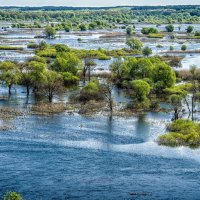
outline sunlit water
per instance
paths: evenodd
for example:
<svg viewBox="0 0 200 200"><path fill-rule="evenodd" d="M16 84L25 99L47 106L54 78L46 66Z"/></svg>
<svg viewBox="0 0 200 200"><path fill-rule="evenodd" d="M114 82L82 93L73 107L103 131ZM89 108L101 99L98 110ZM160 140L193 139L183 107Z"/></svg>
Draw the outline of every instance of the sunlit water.
<svg viewBox="0 0 200 200"><path fill-rule="evenodd" d="M19 192L28 200L42 200L87 199L96 200L103 199L108 199L112 200L121 199L144 199L149 200L156 199L165 200L163 199L192 200L199 199L200 160L200 149L193 150L185 147L175 148L159 147L155 141L157 137L165 132L165 125L172 117L170 113L148 113L144 115L126 118L120 118L114 117L110 119L104 116L84 117L77 114L69 115L64 113L59 115L49 116L37 116L31 115L19 117L10 122L14 127L11 131L0 131L0 195L6 191L15 191ZM32 97L27 101L26 96L22 87L17 87L17 93L13 93L9 100L0 100L0 106L7 106L14 108L25 109L27 106L26 102L31 103ZM0 93L6 95L6 88L2 88ZM115 90L115 99L119 98L118 94Z"/></svg>

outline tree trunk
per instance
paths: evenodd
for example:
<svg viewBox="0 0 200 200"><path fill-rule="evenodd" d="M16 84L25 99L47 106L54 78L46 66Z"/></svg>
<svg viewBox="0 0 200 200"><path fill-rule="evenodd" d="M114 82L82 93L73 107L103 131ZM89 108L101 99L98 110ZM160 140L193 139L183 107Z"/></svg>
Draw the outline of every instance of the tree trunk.
<svg viewBox="0 0 200 200"><path fill-rule="evenodd" d="M89 65L88 77L89 75L89 81L90 83L91 75L91 69Z"/></svg>
<svg viewBox="0 0 200 200"><path fill-rule="evenodd" d="M12 85L7 86L9 87L9 95L11 95L11 87Z"/></svg>
<svg viewBox="0 0 200 200"><path fill-rule="evenodd" d="M178 110L177 109L173 110L175 111L174 114L174 118L175 120L179 119Z"/></svg>
<svg viewBox="0 0 200 200"><path fill-rule="evenodd" d="M49 95L48 99L49 97L49 103L52 103L52 99L53 99L52 95Z"/></svg>
<svg viewBox="0 0 200 200"><path fill-rule="evenodd" d="M113 106L112 99L110 99L109 104L111 114L113 111Z"/></svg>
<svg viewBox="0 0 200 200"><path fill-rule="evenodd" d="M29 85L26 85L27 96L29 96L30 92Z"/></svg>
<svg viewBox="0 0 200 200"><path fill-rule="evenodd" d="M194 119L194 93L192 96L192 122Z"/></svg>
<svg viewBox="0 0 200 200"><path fill-rule="evenodd" d="M53 93L51 89L49 87L49 96L48 94L49 103L52 103L53 97Z"/></svg>
<svg viewBox="0 0 200 200"><path fill-rule="evenodd" d="M189 115L191 112L190 107L186 97L184 98L188 109L189 111Z"/></svg>
<svg viewBox="0 0 200 200"><path fill-rule="evenodd" d="M86 67L84 67L83 72L83 82L85 86L86 78Z"/></svg>

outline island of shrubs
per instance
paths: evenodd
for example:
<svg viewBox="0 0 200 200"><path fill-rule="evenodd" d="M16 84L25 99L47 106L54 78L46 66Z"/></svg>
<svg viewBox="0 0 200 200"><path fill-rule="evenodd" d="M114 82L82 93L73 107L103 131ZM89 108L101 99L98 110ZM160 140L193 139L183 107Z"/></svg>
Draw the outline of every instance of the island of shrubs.
<svg viewBox="0 0 200 200"><path fill-rule="evenodd" d="M160 145L173 146L171 147L182 146L188 146L194 148L199 147L200 145L200 123L191 121L191 120L182 119L178 119L169 124L167 128L169 132L159 137L158 142Z"/></svg>

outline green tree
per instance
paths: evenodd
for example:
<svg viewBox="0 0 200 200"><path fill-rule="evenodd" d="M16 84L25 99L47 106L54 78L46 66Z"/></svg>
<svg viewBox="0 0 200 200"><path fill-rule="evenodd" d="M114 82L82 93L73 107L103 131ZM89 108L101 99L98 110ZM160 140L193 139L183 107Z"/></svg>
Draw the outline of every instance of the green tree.
<svg viewBox="0 0 200 200"><path fill-rule="evenodd" d="M146 35L150 34L154 34L158 33L158 30L156 28L150 27L152 28L144 27L143 27L141 31L141 33L145 34Z"/></svg>
<svg viewBox="0 0 200 200"><path fill-rule="evenodd" d="M174 111L174 118L172 119L176 120L179 119L179 115L182 109L182 102L183 96L175 94L174 94L169 97L169 101L171 106Z"/></svg>
<svg viewBox="0 0 200 200"><path fill-rule="evenodd" d="M187 50L187 46L186 45L182 45L181 48L182 51L186 51Z"/></svg>
<svg viewBox="0 0 200 200"><path fill-rule="evenodd" d="M83 71L82 70L83 76L83 80L85 85L86 77L86 75L88 71L88 78L90 83L91 77L91 70L94 69L97 64L96 63L94 60L95 56L96 58L96 54L93 50L89 50L89 51L84 52L82 56L83 60L84 60Z"/></svg>
<svg viewBox="0 0 200 200"><path fill-rule="evenodd" d="M58 53L54 62L53 61L52 69L58 72L69 72L73 74L74 75L76 75L78 70L78 66L80 65L80 61L78 57L73 53L69 52L60 52L62 53Z"/></svg>
<svg viewBox="0 0 200 200"><path fill-rule="evenodd" d="M78 77L69 72L62 72L61 74L63 78L64 84L66 86L70 86L78 83L79 79Z"/></svg>
<svg viewBox="0 0 200 200"><path fill-rule="evenodd" d="M65 25L64 28L64 29L66 32L70 32L71 31L71 27L69 25Z"/></svg>
<svg viewBox="0 0 200 200"><path fill-rule="evenodd" d="M142 49L143 45L138 39L134 38L130 39L125 43L129 46L129 48L132 50L139 50L140 51Z"/></svg>
<svg viewBox="0 0 200 200"><path fill-rule="evenodd" d="M142 52L144 56L148 57L148 56L152 54L152 49L148 47L144 47L146 48L143 48Z"/></svg>
<svg viewBox="0 0 200 200"><path fill-rule="evenodd" d="M46 37L50 39L54 39L56 34L56 31L54 27L46 26L48 27L46 27L44 32Z"/></svg>
<svg viewBox="0 0 200 200"><path fill-rule="evenodd" d="M154 88L157 92L161 92L163 89L172 87L175 83L176 79L176 76L172 68L168 65L162 62L156 64L153 70L153 76Z"/></svg>
<svg viewBox="0 0 200 200"><path fill-rule="evenodd" d="M42 62L34 61L32 61L28 63L24 63L20 65L21 83L26 87L27 95L28 96L29 96L31 87L32 89L33 87L35 91L36 90L44 80L44 73L46 68L46 64Z"/></svg>
<svg viewBox="0 0 200 200"><path fill-rule="evenodd" d="M43 94L48 97L49 103L51 103L55 94L58 94L62 92L63 90L63 76L58 73L54 71L48 70L46 70L44 74L44 81L40 88L39 87L39 91L42 95Z"/></svg>
<svg viewBox="0 0 200 200"><path fill-rule="evenodd" d="M188 34L189 33L192 33L194 29L194 27L192 26L188 26L186 30Z"/></svg>
<svg viewBox="0 0 200 200"><path fill-rule="evenodd" d="M46 49L48 45L47 44L43 39L39 44L38 47L41 51L42 50Z"/></svg>
<svg viewBox="0 0 200 200"><path fill-rule="evenodd" d="M86 24L80 24L79 28L80 28L81 31L86 31L87 29L87 28Z"/></svg>
<svg viewBox="0 0 200 200"><path fill-rule="evenodd" d="M46 64L39 62L35 61L31 61L28 65L26 71L25 72L26 76L25 74L26 79L30 80L31 85L26 85L26 87L33 87L34 91L37 91L40 87L44 81L45 79L44 73L45 73L46 68Z"/></svg>
<svg viewBox="0 0 200 200"><path fill-rule="evenodd" d="M151 87L150 86L146 81L140 80L133 80L135 81L131 81L131 85L133 89L135 95L135 99L136 98L139 103L140 101L140 103L145 101L146 99L147 101L147 96L149 95Z"/></svg>
<svg viewBox="0 0 200 200"><path fill-rule="evenodd" d="M174 30L174 26L171 24L170 24L165 27L167 32L173 32Z"/></svg>
<svg viewBox="0 0 200 200"><path fill-rule="evenodd" d="M192 86L193 84L192 89L192 98L191 96L192 100L192 110L191 108L192 114L192 122L194 119L194 114L195 100L195 95L197 91L196 82L197 70L197 66L195 65L191 65L190 68L190 72L192 76Z"/></svg>
<svg viewBox="0 0 200 200"><path fill-rule="evenodd" d="M0 80L1 80L3 84L7 85L9 89L9 94L11 94L11 89L13 85L18 83L20 79L20 72L18 66L14 63L9 61L5 61L0 63Z"/></svg>
<svg viewBox="0 0 200 200"><path fill-rule="evenodd" d="M69 52L70 50L70 49L67 45L63 44L56 44L55 47L57 53L65 52Z"/></svg>
<svg viewBox="0 0 200 200"><path fill-rule="evenodd" d="M91 100L98 100L102 99L103 95L102 91L101 93L99 82L95 80L93 80L90 82L85 86L84 86L80 92L80 100L84 102Z"/></svg>
<svg viewBox="0 0 200 200"><path fill-rule="evenodd" d="M131 35L133 32L133 28L130 26L129 25L126 29L126 31L127 35Z"/></svg>
<svg viewBox="0 0 200 200"><path fill-rule="evenodd" d="M123 59L119 57L120 58L115 59L111 65L110 64L110 69L111 69L114 80L117 82L117 85L121 85L122 83L124 68L124 59Z"/></svg>
<svg viewBox="0 0 200 200"><path fill-rule="evenodd" d="M123 72L124 78L128 80L139 79L147 78L151 79L152 77L152 73L154 66L151 61L150 59L146 58L142 58L138 59L134 58L129 58L125 63L123 68Z"/></svg>

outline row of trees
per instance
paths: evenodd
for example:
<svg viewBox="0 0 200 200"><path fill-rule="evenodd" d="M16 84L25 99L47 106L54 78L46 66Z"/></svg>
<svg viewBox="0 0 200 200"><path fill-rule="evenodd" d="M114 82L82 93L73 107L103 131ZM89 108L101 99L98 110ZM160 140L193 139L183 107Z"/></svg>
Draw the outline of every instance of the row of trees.
<svg viewBox="0 0 200 200"><path fill-rule="evenodd" d="M55 60L53 62L47 63L46 59L38 56L33 57L30 61L23 63L16 63L9 61L0 62L0 79L1 83L9 87L8 88L9 94L11 94L11 90L13 85L20 84L26 86L27 94L28 96L30 93L31 88L34 93L46 96L48 97L49 102L52 102L54 95L59 93L64 90L64 86L67 87L77 83L79 80L78 74L78 70L81 65L81 60L73 53L69 51L69 48L64 45L56 45L55 47L57 52ZM41 43L39 48L46 48L46 44Z"/></svg>
<svg viewBox="0 0 200 200"><path fill-rule="evenodd" d="M153 27L143 27L141 31L141 33L148 35L149 34L154 34L158 33L158 29ZM170 24L165 27L166 31L170 33L174 31L175 28L173 24ZM185 31L188 33L192 33L194 30L194 26L189 25L186 29ZM180 31L181 27L181 26L178 27ZM197 31L196 34L198 33Z"/></svg>
<svg viewBox="0 0 200 200"><path fill-rule="evenodd" d="M51 26L46 26L44 32L46 37L50 39L54 39L56 34L56 31L59 30L63 30L63 28L66 32L70 32L72 29L72 25L70 24L62 24L59 26L57 25L56 27L53 23ZM145 35L154 34L158 34L158 29L153 27L143 27L141 31L141 33ZM135 25L131 25L133 26L128 26L126 29L126 33L129 35L133 34L135 29ZM78 26L78 30L85 31L89 28L88 27L87 25L82 23ZM166 26L166 31L169 32L173 32L174 30L174 26L171 24ZM186 32L188 33L192 33L194 29L194 27L193 26L189 26L186 28ZM90 30L93 30L98 27L94 25L96 23L93 23L93 25L89 24ZM195 36L200 36L199 32L197 30L194 35ZM104 27L105 29L105 26Z"/></svg>
<svg viewBox="0 0 200 200"><path fill-rule="evenodd" d="M107 23L117 23L130 24L136 21L144 23L150 23L157 24L170 23L168 24L177 23L199 23L200 19L199 6L194 7L186 6L181 9L173 8L168 9L165 7L154 7L153 9L149 7L117 8L119 9L106 8L91 9L87 8L83 9L77 8L68 8L68 9L56 7L54 8L48 8L41 10L41 8L13 8L1 9L0 14L0 20L4 21L23 22L28 22L32 21L41 23L54 21L59 22L64 22L69 20L73 23L78 23L96 21L103 21Z"/></svg>

